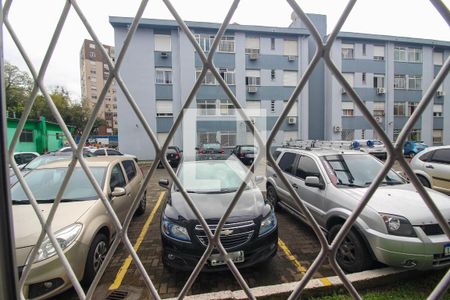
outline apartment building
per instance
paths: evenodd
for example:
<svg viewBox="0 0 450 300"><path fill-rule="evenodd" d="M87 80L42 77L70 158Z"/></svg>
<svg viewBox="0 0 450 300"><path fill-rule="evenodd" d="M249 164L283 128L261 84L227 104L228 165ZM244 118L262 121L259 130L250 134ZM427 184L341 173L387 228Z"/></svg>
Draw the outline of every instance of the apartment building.
<svg viewBox="0 0 450 300"><path fill-rule="evenodd" d="M340 33L332 49L332 58L349 83L353 86L391 138L394 139L414 109L450 51L450 42L350 33ZM230 24L221 40L213 61L221 76L237 99L251 117L254 124L265 136L269 134L313 56L315 47L309 32L293 13L291 25L286 28ZM160 142L164 141L201 71L202 62L188 38L175 21L151 19L142 19L129 48L121 69L121 74L151 127L155 131ZM324 64L319 62L276 137L275 145L291 139L333 139L376 138L376 135ZM186 112L185 119L190 125L180 127L171 143L189 148L207 142L220 142L224 147L251 142L253 137L244 123L240 121L229 98L212 74L207 73L190 108L194 108L196 112ZM450 143L450 105L444 105L445 95L450 95L450 82L448 77L430 107L415 127L411 139L423 139L430 144ZM119 140L121 149L144 159L154 159L153 147L143 128L120 90L118 94ZM220 24L201 22L186 22L187 26L193 31L196 41L207 54ZM132 19L121 17L109 17L115 33L115 48L120 51ZM308 15L322 36L326 36L326 15Z"/></svg>
<svg viewBox="0 0 450 300"><path fill-rule="evenodd" d="M101 52L97 47L94 41L88 40L84 40L80 53L80 71L82 98L83 104L92 109L98 101L100 94L109 76L109 67ZM118 126L117 109L117 100L114 82L113 83L108 90L97 117L106 120L106 126L100 126L98 134L101 135L117 135ZM106 45L103 45L108 53L109 56L114 59L114 47Z"/></svg>

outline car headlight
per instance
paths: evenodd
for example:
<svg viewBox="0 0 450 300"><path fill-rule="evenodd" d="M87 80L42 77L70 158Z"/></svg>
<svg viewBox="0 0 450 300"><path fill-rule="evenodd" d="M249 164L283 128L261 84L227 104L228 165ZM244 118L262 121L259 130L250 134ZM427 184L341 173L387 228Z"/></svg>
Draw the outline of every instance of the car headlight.
<svg viewBox="0 0 450 300"><path fill-rule="evenodd" d="M382 218L386 226L388 233L394 235L400 236L415 237L416 235L414 230L410 222L405 218L401 216L394 215L382 213L379 214Z"/></svg>
<svg viewBox="0 0 450 300"><path fill-rule="evenodd" d="M274 228L276 227L277 223L277 222L274 211L271 211L267 217L261 221L261 223L259 231L259 236L261 236L269 232Z"/></svg>
<svg viewBox="0 0 450 300"><path fill-rule="evenodd" d="M68 226L56 232L55 231L55 236L60 246L63 250L70 246L76 239L82 229L82 225L79 223L75 223ZM36 257L34 261L35 263L49 258L56 255L56 250L49 238L46 238L41 245L37 252Z"/></svg>
<svg viewBox="0 0 450 300"><path fill-rule="evenodd" d="M190 238L186 228L182 226L172 222L168 219L164 217L161 225L161 229L163 233L167 236L177 240L184 241L190 241Z"/></svg>

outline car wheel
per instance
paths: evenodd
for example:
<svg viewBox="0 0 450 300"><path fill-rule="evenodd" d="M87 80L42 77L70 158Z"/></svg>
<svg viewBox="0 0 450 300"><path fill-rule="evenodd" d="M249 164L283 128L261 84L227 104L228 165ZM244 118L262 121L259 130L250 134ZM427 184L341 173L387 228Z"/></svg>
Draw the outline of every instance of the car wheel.
<svg viewBox="0 0 450 300"><path fill-rule="evenodd" d="M267 188L267 200L271 203L275 210L279 209L278 208L278 197L275 189L272 185L268 185Z"/></svg>
<svg viewBox="0 0 450 300"><path fill-rule="evenodd" d="M105 258L109 247L108 239L105 234L99 233L94 239L90 247L87 258L84 272L84 276L82 282L86 286L90 284L93 280Z"/></svg>
<svg viewBox="0 0 450 300"><path fill-rule="evenodd" d="M140 200L139 205L136 210L135 213L136 216L140 216L140 215L144 214L144 213L146 209L147 201L146 196L146 192L145 192L142 199Z"/></svg>
<svg viewBox="0 0 450 300"><path fill-rule="evenodd" d="M431 188L431 184L430 183L424 176L418 175L417 175L419 180L424 187Z"/></svg>
<svg viewBox="0 0 450 300"><path fill-rule="evenodd" d="M373 261L367 248L366 245L362 239L359 234L355 229L351 229L340 246L338 250L336 255L336 259L341 268L347 273L351 273L363 271L369 269L373 265ZM330 243L331 243L343 225L336 225L331 228L328 234L328 239Z"/></svg>

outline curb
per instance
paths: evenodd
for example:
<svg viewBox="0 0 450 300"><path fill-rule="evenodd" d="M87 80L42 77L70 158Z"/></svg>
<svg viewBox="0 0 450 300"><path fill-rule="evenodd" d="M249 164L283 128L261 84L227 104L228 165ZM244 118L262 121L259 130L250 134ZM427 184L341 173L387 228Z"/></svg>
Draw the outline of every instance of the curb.
<svg viewBox="0 0 450 300"><path fill-rule="evenodd" d="M365 271L346 275L347 277L354 286L361 289L377 286L388 283L392 283L393 278L396 281L402 278L409 277L414 271L389 267L380 269ZM298 285L298 282L290 282L281 284L266 286L255 287L250 289L253 295L259 299L286 299ZM331 286L324 286L320 278L310 280L302 292L302 296L315 296L333 293L333 291L344 290L343 293L346 293L345 287L338 276L326 277L331 282ZM248 299L244 291L240 290L235 291L227 290L223 291L186 296L184 299L191 300L234 300ZM169 300L174 300L178 298L169 298Z"/></svg>

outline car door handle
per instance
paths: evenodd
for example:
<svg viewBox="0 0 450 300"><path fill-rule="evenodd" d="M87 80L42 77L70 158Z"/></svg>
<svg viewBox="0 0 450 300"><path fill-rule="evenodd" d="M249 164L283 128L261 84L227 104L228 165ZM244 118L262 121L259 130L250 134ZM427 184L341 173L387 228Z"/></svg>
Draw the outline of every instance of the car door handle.
<svg viewBox="0 0 450 300"><path fill-rule="evenodd" d="M298 187L298 185L294 183L292 183L292 186L297 189Z"/></svg>
<svg viewBox="0 0 450 300"><path fill-rule="evenodd" d="M426 165L425 167L429 169L434 169L434 166L432 165Z"/></svg>

